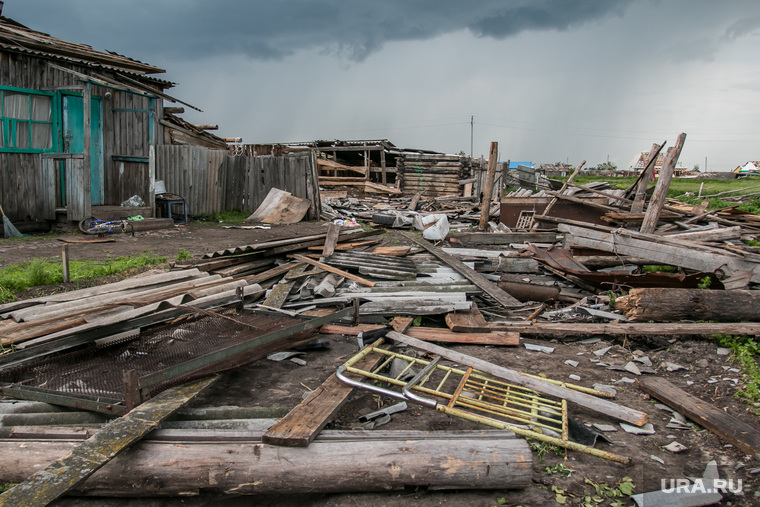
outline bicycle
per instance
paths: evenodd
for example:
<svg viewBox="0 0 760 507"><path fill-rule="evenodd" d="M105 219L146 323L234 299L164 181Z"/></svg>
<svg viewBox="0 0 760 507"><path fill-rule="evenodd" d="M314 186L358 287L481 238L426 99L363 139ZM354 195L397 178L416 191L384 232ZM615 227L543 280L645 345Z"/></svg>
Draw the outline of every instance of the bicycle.
<svg viewBox="0 0 760 507"><path fill-rule="evenodd" d="M110 221L99 220L94 217L87 217L78 222L78 227L81 232L88 235L96 235L102 237L108 234L112 234L116 232L126 233L129 232L134 236L134 227L132 223L125 219Z"/></svg>

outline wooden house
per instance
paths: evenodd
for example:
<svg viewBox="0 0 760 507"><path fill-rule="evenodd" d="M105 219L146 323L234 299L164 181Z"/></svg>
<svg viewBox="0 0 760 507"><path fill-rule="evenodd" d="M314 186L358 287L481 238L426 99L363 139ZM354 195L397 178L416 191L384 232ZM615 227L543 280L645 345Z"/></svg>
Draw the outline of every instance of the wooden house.
<svg viewBox="0 0 760 507"><path fill-rule="evenodd" d="M116 206L136 194L146 202L146 207L133 212L153 217L155 168L151 158L153 147L163 143L163 100L178 101L164 93L173 83L156 77L163 69L115 53L96 51L87 45L68 42L31 29L2 15L0 5L0 204L8 217L15 223L35 222L45 224L55 220L76 221L93 214L93 207Z"/></svg>

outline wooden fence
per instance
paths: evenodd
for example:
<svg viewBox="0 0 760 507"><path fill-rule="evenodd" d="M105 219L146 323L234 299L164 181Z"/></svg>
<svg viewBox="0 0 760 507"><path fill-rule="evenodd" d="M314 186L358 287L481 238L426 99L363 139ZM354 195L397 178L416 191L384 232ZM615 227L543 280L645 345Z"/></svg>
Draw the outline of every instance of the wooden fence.
<svg viewBox="0 0 760 507"><path fill-rule="evenodd" d="M289 153L280 155L232 155L222 150L213 150L202 147L181 145L162 145L156 149L156 180L163 180L167 192L185 197L190 215L210 214L237 208L252 213L262 202L271 188L278 188L289 192L296 197L307 199L311 205L307 219L317 219L321 211L315 158L312 152Z"/></svg>

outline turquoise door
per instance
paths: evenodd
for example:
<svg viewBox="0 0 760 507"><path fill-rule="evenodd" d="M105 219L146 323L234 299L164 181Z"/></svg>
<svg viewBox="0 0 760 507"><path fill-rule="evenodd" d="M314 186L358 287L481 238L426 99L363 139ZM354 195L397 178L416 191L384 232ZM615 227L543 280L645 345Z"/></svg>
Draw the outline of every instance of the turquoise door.
<svg viewBox="0 0 760 507"><path fill-rule="evenodd" d="M102 100L98 97L91 97L91 151L91 205L100 205L104 204L104 170L103 147L102 118ZM84 148L84 117L83 98L75 95L63 95L63 123L64 137L63 141L64 153L82 153Z"/></svg>

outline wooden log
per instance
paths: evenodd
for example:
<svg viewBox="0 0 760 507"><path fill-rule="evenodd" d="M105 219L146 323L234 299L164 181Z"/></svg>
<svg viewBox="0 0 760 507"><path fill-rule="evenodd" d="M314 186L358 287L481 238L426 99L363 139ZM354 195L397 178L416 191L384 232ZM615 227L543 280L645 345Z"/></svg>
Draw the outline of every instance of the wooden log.
<svg viewBox="0 0 760 507"><path fill-rule="evenodd" d="M724 440L735 446L748 455L760 452L760 431L753 427L735 418L711 404L684 391L662 378L656 377L642 377L638 383L641 390L658 399L699 425L708 429Z"/></svg>
<svg viewBox="0 0 760 507"><path fill-rule="evenodd" d="M640 232L652 234L655 230L664 204L667 197L667 192L679 157L685 141L686 133L682 133L678 136L675 147L671 150L667 156L659 175L655 189L646 212L645 218L641 225Z"/></svg>
<svg viewBox="0 0 760 507"><path fill-rule="evenodd" d="M25 480L0 496L0 506L37 505L47 505L68 491L77 488L91 476L113 459L158 426L161 422L211 384L217 377L211 377L166 390L124 416L109 423L103 429L59 459L60 454L45 461L52 464L29 475Z"/></svg>
<svg viewBox="0 0 760 507"><path fill-rule="evenodd" d="M194 495L207 491L233 495L258 494L308 494L397 490L407 487L502 490L528 487L532 482L532 454L525 440L500 436L493 438L447 438L443 432L436 432L434 438L410 439L408 435L392 440L355 437L339 440L314 441L309 447L282 447L250 442L232 442L224 443L143 441L113 460L77 488L77 493L89 495L138 497ZM67 441L0 441L0 481L17 482L33 471L38 463L57 459L79 443Z"/></svg>
<svg viewBox="0 0 760 507"><path fill-rule="evenodd" d="M439 356L462 365L467 365L506 381L575 403L594 411L642 427L647 421L647 414L588 394L548 382L536 377L529 376L484 360L463 354L456 351L425 342L397 332L389 332L388 337L394 340Z"/></svg>
<svg viewBox="0 0 760 507"><path fill-rule="evenodd" d="M479 222L479 230L482 231L486 230L489 219L492 196L498 153L498 142L491 142L489 154L489 159L485 185L482 191L483 196L481 206L481 214Z"/></svg>
<svg viewBox="0 0 760 507"><path fill-rule="evenodd" d="M618 298L615 303L616 309L622 311L630 321L667 321L690 320L735 321L760 321L760 291L746 290L713 290L691 289L649 288L631 289L628 295Z"/></svg>
<svg viewBox="0 0 760 507"><path fill-rule="evenodd" d="M406 232L401 232L402 235L411 241L429 252L477 286L494 299L500 304L506 307L521 307L522 303L489 281L484 277L467 266L459 260L424 240Z"/></svg>

